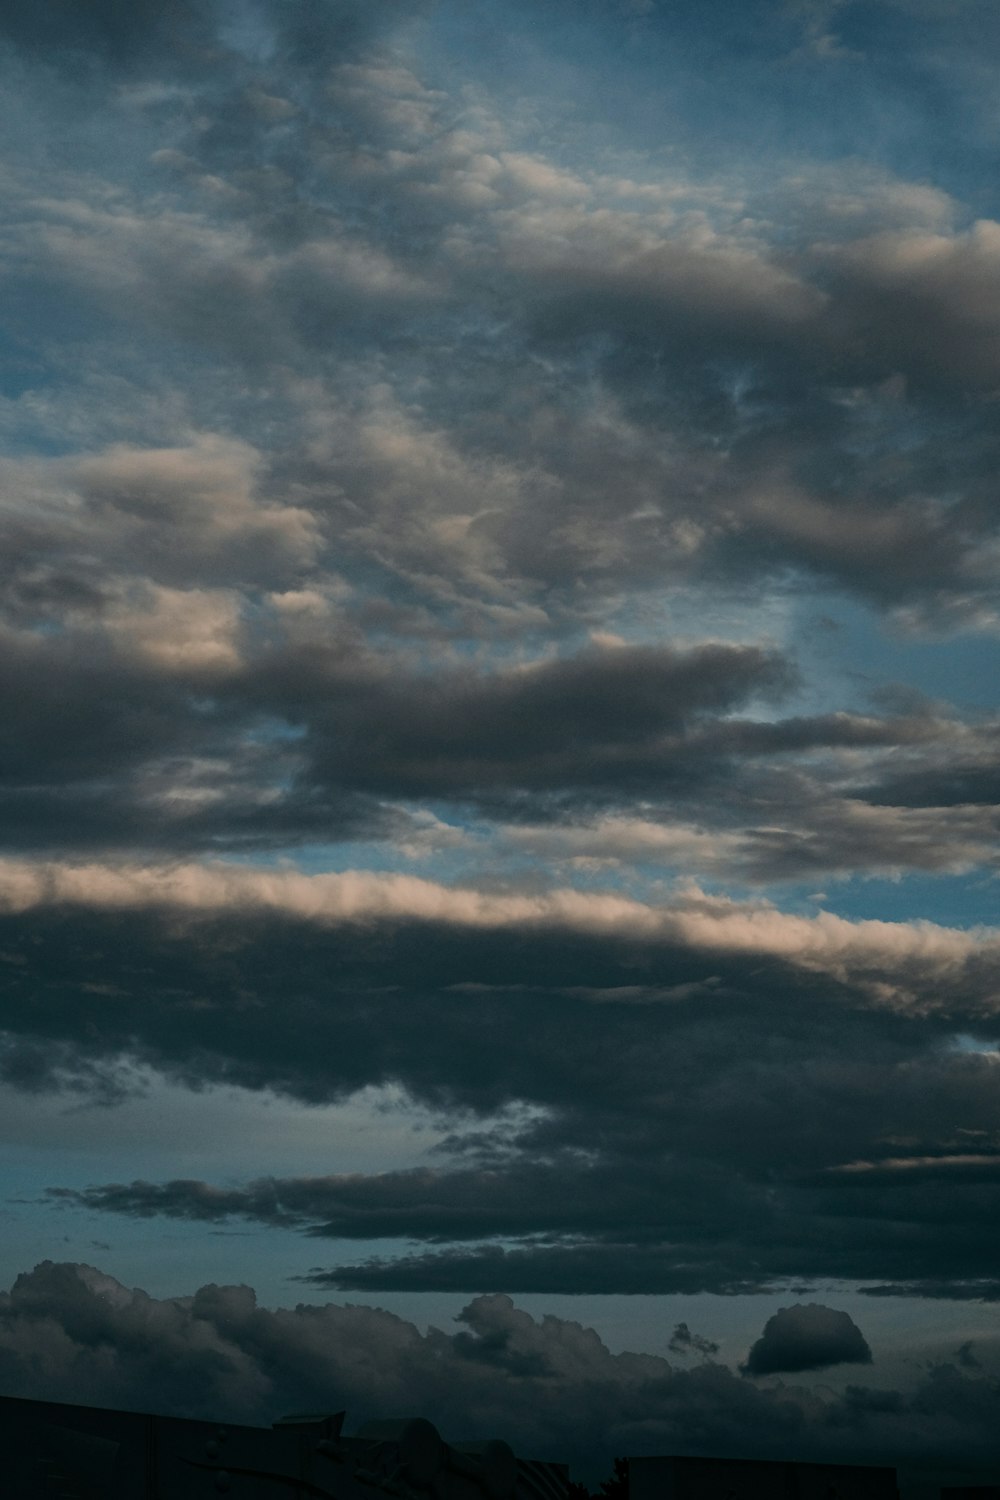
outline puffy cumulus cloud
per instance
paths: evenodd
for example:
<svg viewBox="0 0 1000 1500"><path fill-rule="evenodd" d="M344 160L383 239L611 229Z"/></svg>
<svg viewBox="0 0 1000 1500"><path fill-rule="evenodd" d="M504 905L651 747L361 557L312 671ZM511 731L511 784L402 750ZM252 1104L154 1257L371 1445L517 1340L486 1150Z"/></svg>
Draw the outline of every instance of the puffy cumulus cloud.
<svg viewBox="0 0 1000 1500"><path fill-rule="evenodd" d="M105 614L106 629L123 653L133 651L156 669L195 677L231 671L240 665L239 635L240 631L239 601L231 592L220 590L178 590L151 586L136 600L122 603Z"/></svg>
<svg viewBox="0 0 1000 1500"><path fill-rule="evenodd" d="M568 1457L593 1463L625 1419L628 1402L648 1387L648 1401L671 1370L664 1360L638 1355L612 1355L591 1329L553 1317L537 1323L502 1297L477 1299L461 1314L462 1330L450 1335L434 1329L422 1336L411 1323L376 1309L329 1304L271 1311L258 1307L251 1288L206 1286L190 1297L159 1300L125 1287L91 1267L47 1262L20 1277L0 1302L0 1339L5 1379L14 1381L21 1396L87 1401L190 1415L217 1414L221 1419L268 1422L285 1410L347 1406L352 1423L408 1408L421 1411L456 1440L485 1426L539 1456L553 1443L568 1445L571 1429L587 1430L566 1400L568 1385L596 1420L603 1407L603 1433L590 1450L574 1439Z"/></svg>
<svg viewBox="0 0 1000 1500"><path fill-rule="evenodd" d="M767 208L768 222L794 226L802 241L828 244L856 241L867 232L906 231L944 232L952 229L961 207L955 198L938 183L908 180L895 175L876 162L856 158L846 162L814 162L792 169L761 194L761 204Z"/></svg>
<svg viewBox="0 0 1000 1500"><path fill-rule="evenodd" d="M70 626L92 618L133 579L176 590L201 586L241 586L295 579L314 562L322 541L319 523L307 509L269 500L257 491L261 456L250 444L202 432L183 445L159 449L120 444L71 458L7 460L3 475L8 497L0 523L4 544L0 607L18 623Z"/></svg>
<svg viewBox="0 0 1000 1500"><path fill-rule="evenodd" d="M338 518L341 541L362 556L374 557L427 597L443 606L461 598L472 611L517 602L523 564L517 539L529 524L529 512L541 496L554 497L560 481L524 456L472 451L446 423L436 422L422 405L402 402L391 386L379 381L366 391L363 404L326 405L309 420L307 454L312 483L327 486L332 475L351 501L350 508Z"/></svg>
<svg viewBox="0 0 1000 1500"><path fill-rule="evenodd" d="M263 427L278 468L322 509L327 530L361 573L377 567L440 618L461 602L466 628L487 633L499 608L516 635L568 607L577 615L614 608L622 585L719 577L765 587L792 568L922 614L986 624L996 580L989 513L975 491L992 441L985 411L959 434L927 381L935 370L978 392L988 383L988 319L978 309L989 283L989 223L955 234L949 195L861 161L764 184L758 196L648 160L617 172L514 137L501 109L476 89L459 96L426 84L401 45L379 52L374 42L420 12L413 4L381 8L377 23L355 4L302 4L278 14L266 8L216 46L211 87L198 74L185 94L142 107L165 192L136 179L120 190L82 175L18 193L20 223L9 239L14 301L29 308L40 280L118 345L142 332L247 433ZM945 441L961 452L962 525L940 494ZM308 552L316 527L292 507L280 518L288 545ZM941 272L910 274L918 241ZM903 398L887 403L880 394L887 380L902 382ZM266 524L276 545L279 516L269 507ZM231 401L217 392L239 370ZM937 359L937 336L957 353ZM329 442L314 440L326 417Z"/></svg>
<svg viewBox="0 0 1000 1500"><path fill-rule="evenodd" d="M20 281L30 284L41 272L61 296L83 303L102 320L117 324L121 335L144 326L150 337L203 350L234 364L264 370L273 362L290 364L307 357L309 349L333 337L370 338L373 321L397 320L440 299L440 287L385 249L333 221L302 244L272 243L260 233L248 214L218 218L198 203L186 209L163 206L151 212L144 203L117 202L110 206L99 197L97 201L27 200L19 233ZM184 165L203 193L223 190L222 180ZM159 157L159 166L177 169L175 157Z"/></svg>
<svg viewBox="0 0 1000 1500"><path fill-rule="evenodd" d="M613 1454L712 1452L719 1455L904 1463L930 1456L974 1464L992 1454L991 1410L997 1396L993 1376L938 1365L909 1391L874 1391L853 1387L839 1397L789 1385L760 1389L711 1359L690 1370L677 1370L662 1356L610 1352L594 1329L553 1315L536 1320L503 1296L476 1297L458 1317L459 1330L420 1332L413 1324L376 1308L328 1303L270 1310L259 1306L249 1286L205 1286L189 1296L155 1299L89 1266L48 1261L21 1275L0 1298L0 1380L19 1395L267 1425L286 1411L347 1409L349 1426L391 1414L420 1412L454 1442L485 1432L502 1437L523 1455L566 1461L591 1481L607 1470Z"/></svg>
<svg viewBox="0 0 1000 1500"><path fill-rule="evenodd" d="M543 213L530 209L502 219L499 249L508 265L521 274L551 285L549 295L553 300L545 315L563 336L593 331L623 319L639 325L656 317L666 338L675 326L684 335L694 326L709 336L725 328L724 338L738 348L740 340L787 339L800 325L814 323L825 301L822 293L772 261L763 246L733 234L718 233L708 221L677 225L607 208L589 212L554 207Z"/></svg>
<svg viewBox="0 0 1000 1500"><path fill-rule="evenodd" d="M321 541L317 519L306 509L269 500L256 493L262 455L246 442L201 432L185 447L148 449L116 444L104 451L61 462L58 467L78 491L101 534L94 539L107 559L109 549L133 555L147 573L164 580L160 566L171 570L165 577L190 577L199 564L217 563L226 579L257 572L272 579L284 564L308 563L315 557ZM255 569L254 550L264 553Z"/></svg>
<svg viewBox="0 0 1000 1500"><path fill-rule="evenodd" d="M741 1369L745 1375L756 1376L823 1368L846 1363L872 1363L871 1350L860 1329L846 1312L815 1303L809 1303L782 1308L768 1320L761 1336L752 1346Z"/></svg>
<svg viewBox="0 0 1000 1500"><path fill-rule="evenodd" d="M941 808L961 823L967 808L978 808L982 817L989 818L988 810L997 805L997 734L994 724L985 724L980 732L955 737L951 756L936 751L925 758L908 758L881 767L877 782L870 782L862 789L875 806L918 809Z"/></svg>
<svg viewBox="0 0 1000 1500"><path fill-rule="evenodd" d="M927 595L924 609L931 610L938 594L947 589L946 576L961 577L968 555L946 506L908 496L876 508L862 499L820 495L791 481L778 471L751 482L744 533L751 546L776 546L818 576L849 578L859 591L881 595L884 603L894 605L917 592ZM880 582L871 559L877 555L886 562Z"/></svg>

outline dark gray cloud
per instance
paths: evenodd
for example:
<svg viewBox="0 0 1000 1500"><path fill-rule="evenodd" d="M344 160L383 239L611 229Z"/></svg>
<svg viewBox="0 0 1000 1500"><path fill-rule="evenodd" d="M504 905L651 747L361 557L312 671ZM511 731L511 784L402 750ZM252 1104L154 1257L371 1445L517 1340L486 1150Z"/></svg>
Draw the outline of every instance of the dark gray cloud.
<svg viewBox="0 0 1000 1500"><path fill-rule="evenodd" d="M846 1312L815 1303L809 1303L783 1308L768 1319L761 1337L753 1344L741 1369L745 1375L756 1376L824 1368L845 1363L872 1363L872 1352L862 1332Z"/></svg>
<svg viewBox="0 0 1000 1500"><path fill-rule="evenodd" d="M377 800L437 796L459 801L479 797L574 793L692 779L707 750L697 743L702 725L749 698L785 692L792 674L779 655L754 648L710 646L684 652L663 648L621 648L490 673L468 669L419 673L375 656L347 632L342 643L276 650L244 664L239 659L241 623L228 617L226 602L166 593L147 628L140 613L123 608L113 643L93 634L67 640L11 632L2 670L11 711L0 739L0 795L11 799L8 843L80 845L126 842L216 847L222 842L274 843L403 829L406 818L383 809ZM206 644L202 629L214 626L235 634Z"/></svg>
<svg viewBox="0 0 1000 1500"><path fill-rule="evenodd" d="M349 1427L389 1413L420 1411L455 1442L485 1431L505 1439L522 1454L570 1462L575 1472L593 1482L610 1468L611 1455L708 1451L720 1455L918 1464L931 1458L957 1465L981 1464L994 1456L991 1416L997 1393L993 1376L945 1365L933 1368L910 1392L849 1388L842 1396L823 1396L785 1384L776 1392L760 1389L712 1360L680 1372L658 1355L610 1352L592 1328L550 1315L538 1322L503 1297L477 1297L461 1313L457 1332L426 1331L380 1309L325 1303L271 1311L259 1306L250 1287L205 1285L191 1295L157 1300L89 1266L48 1261L21 1275L0 1298L0 1369L5 1386L28 1398L90 1403L267 1425L283 1412L347 1407Z"/></svg>
<svg viewBox="0 0 1000 1500"><path fill-rule="evenodd" d="M0 739L0 783L8 848L220 850L364 837L405 842L420 835L420 803L430 798L519 824L506 853L606 860L665 859L713 876L736 872L753 880L811 879L854 870L956 870L996 859L996 820L970 804L987 800L996 731L931 712L884 716L846 712L761 720L760 705L787 700L797 684L794 666L777 651L728 643L692 647L611 645L495 667L418 664L398 650L375 651L350 619L323 616L323 601L302 590L283 594L285 616L267 629L225 589L184 590L159 584L131 593L117 588L86 606L86 618L71 632L9 628L0 682L10 707ZM36 599L19 583L22 609ZM645 800L640 819L631 810L637 797Z"/></svg>
<svg viewBox="0 0 1000 1500"><path fill-rule="evenodd" d="M682 1321L676 1325L668 1345L670 1352L682 1355L693 1353L709 1358L718 1353L720 1347L718 1343L691 1331L687 1323Z"/></svg>
<svg viewBox="0 0 1000 1500"><path fill-rule="evenodd" d="M408 20L426 13L432 7L432 0L391 0L377 7L366 5L363 0L294 0L290 5L281 0L272 0L264 8L276 30L281 51L293 67L321 70L370 45L379 35Z"/></svg>
<svg viewBox="0 0 1000 1500"><path fill-rule="evenodd" d="M673 1245L639 1245L624 1241L508 1250L493 1243L389 1258L377 1256L356 1264L342 1263L328 1270L318 1268L298 1278L305 1284L330 1291L456 1292L472 1294L487 1290L506 1294L651 1295L712 1293L719 1295L752 1294L769 1290L774 1283L769 1270L750 1269L730 1255L730 1247L720 1247L707 1239L685 1244L680 1254Z"/></svg>
<svg viewBox="0 0 1000 1500"><path fill-rule="evenodd" d="M36 55L69 66L83 54L92 54L116 66L157 74L180 61L189 65L205 61L214 40L213 14L215 7L204 0L138 0L134 5L124 0L98 0L84 7L72 4L72 0L45 0L40 6L7 10L0 22L0 36Z"/></svg>
<svg viewBox="0 0 1000 1500"><path fill-rule="evenodd" d="M955 1301L1000 1302L1000 1281L986 1278L976 1280L962 1281L934 1280L908 1281L871 1286L859 1289L866 1295L877 1297L891 1296L924 1297Z"/></svg>
<svg viewBox="0 0 1000 1500"><path fill-rule="evenodd" d="M393 0L377 9L352 0L286 0L238 8L207 0L97 0L82 9L68 0L48 0L31 10L6 13L0 23L0 36L29 54L68 68L89 56L124 72L156 76L179 71L203 78L207 64L219 70L235 60L224 38L243 29L257 48L266 36L282 61L297 68L321 69L369 45L381 32L427 8L417 0Z"/></svg>
<svg viewBox="0 0 1000 1500"><path fill-rule="evenodd" d="M620 914L621 933L596 931L600 900L570 929L558 914L499 921L507 897L476 896L477 921L375 917L370 904L408 897L406 886L350 895L355 918L331 924L263 914L202 916L211 889L178 907L175 897L197 873L180 867L150 893L147 911L80 911L64 877L46 875L56 905L0 922L6 1043L2 1068L15 1086L97 1088L90 1071L128 1055L181 1082L276 1089L310 1103L346 1098L369 1085L393 1084L436 1110L491 1114L509 1105L531 1106L531 1117L512 1131L459 1130L432 1167L374 1175L276 1178L222 1188L200 1181L112 1183L54 1195L67 1209L211 1223L249 1221L335 1241L410 1241L411 1250L392 1260L335 1252L315 1280L331 1287L598 1292L732 1290L809 1276L897 1284L918 1278L963 1283L992 1278L1000 1129L992 1054L958 1050L956 1032L977 1034L993 1025L996 951L970 935L887 923L870 929L784 917L772 908L693 902L660 937ZM96 867L75 877L91 899L110 878ZM111 889L116 902L150 880L138 871ZM416 900L461 900L416 890ZM307 886L295 899L319 899Z"/></svg>
<svg viewBox="0 0 1000 1500"><path fill-rule="evenodd" d="M756 696L782 696L791 685L791 672L779 656L749 647L707 646L683 653L664 648L621 647L485 677L465 671L418 679L346 684L328 716L308 680L300 709L310 724L309 746L317 773L375 790L456 796L498 788L559 790L571 778L592 784L641 782L669 764L671 747L689 726Z"/></svg>

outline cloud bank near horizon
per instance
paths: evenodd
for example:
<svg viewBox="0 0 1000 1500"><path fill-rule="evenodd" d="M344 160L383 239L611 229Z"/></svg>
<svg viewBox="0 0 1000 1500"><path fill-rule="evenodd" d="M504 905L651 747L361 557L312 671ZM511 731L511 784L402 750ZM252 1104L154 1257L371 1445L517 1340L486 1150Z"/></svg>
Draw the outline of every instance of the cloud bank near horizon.
<svg viewBox="0 0 1000 1500"><path fill-rule="evenodd" d="M548 1315L536 1320L503 1296L478 1296L459 1314L457 1331L419 1330L411 1322L376 1308L328 1303L270 1310L260 1307L248 1286L207 1285L188 1296L155 1299L86 1264L46 1262L17 1277L9 1292L0 1293L0 1367L22 1396L268 1425L285 1411L347 1409L350 1429L372 1418L420 1412L454 1442L485 1434L504 1437L522 1455L564 1461L592 1484L609 1469L612 1456L698 1451L744 1456L967 1466L992 1457L996 1376L946 1359L920 1375L912 1390L895 1392L851 1385L839 1396L788 1384L751 1383L710 1358L688 1369L655 1354L613 1353L585 1324Z"/></svg>

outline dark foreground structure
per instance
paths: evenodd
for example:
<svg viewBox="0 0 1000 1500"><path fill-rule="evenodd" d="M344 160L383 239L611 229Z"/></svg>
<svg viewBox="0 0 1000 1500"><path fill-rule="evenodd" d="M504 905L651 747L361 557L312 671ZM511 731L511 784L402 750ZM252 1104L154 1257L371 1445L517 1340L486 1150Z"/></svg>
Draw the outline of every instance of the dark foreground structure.
<svg viewBox="0 0 1000 1500"><path fill-rule="evenodd" d="M344 1413L287 1416L268 1429L0 1396L0 1500L254 1500L567 1500L570 1476L566 1465L519 1458L503 1440L450 1444L423 1417L368 1423L352 1436L343 1434ZM628 1460L627 1500L899 1500L896 1470L889 1467L684 1457L641 1457ZM941 1489L940 1500L1000 1500L1000 1487Z"/></svg>
<svg viewBox="0 0 1000 1500"><path fill-rule="evenodd" d="M235 1500L565 1500L569 1476L566 1465L518 1459L506 1443L497 1440L455 1445L444 1442L433 1425L422 1418L370 1423L348 1438L341 1433L345 1414L288 1416L266 1429L0 1396L0 1494L4 1500L217 1500L226 1495Z"/></svg>
<svg viewBox="0 0 1000 1500"><path fill-rule="evenodd" d="M629 1500L898 1500L896 1471L892 1467L681 1457L654 1457L629 1459Z"/></svg>

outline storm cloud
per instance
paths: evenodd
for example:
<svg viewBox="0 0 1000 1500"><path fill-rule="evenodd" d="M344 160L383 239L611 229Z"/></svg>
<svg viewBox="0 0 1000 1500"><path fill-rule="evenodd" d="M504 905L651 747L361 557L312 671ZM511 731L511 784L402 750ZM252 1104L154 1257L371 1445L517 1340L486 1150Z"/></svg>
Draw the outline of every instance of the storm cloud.
<svg viewBox="0 0 1000 1500"><path fill-rule="evenodd" d="M935 927L786 916L764 902L737 904L691 891L659 909L619 895L567 891L529 895L455 890L400 876L258 874L229 867L115 870L22 865L4 870L6 1076L21 1087L95 1090L128 1057L182 1081L284 1092L308 1104L351 1097L368 1086L391 1084L435 1110L479 1115L526 1106L532 1114L518 1126L457 1128L426 1167L379 1173L264 1179L224 1188L198 1179L69 1187L53 1179L51 1203L102 1215L255 1224L342 1243L336 1262L310 1274L318 1284L344 1288L621 1291L737 1291L807 1275L884 1282L949 1277L962 1284L992 1275L991 1241L977 1230L994 1214L997 1188L995 1050L967 1051L956 1039L995 1026L996 936ZM349 1242L382 1240L394 1254L358 1260Z"/></svg>

